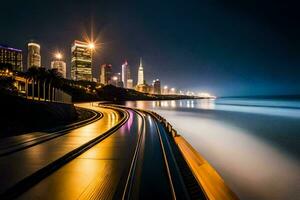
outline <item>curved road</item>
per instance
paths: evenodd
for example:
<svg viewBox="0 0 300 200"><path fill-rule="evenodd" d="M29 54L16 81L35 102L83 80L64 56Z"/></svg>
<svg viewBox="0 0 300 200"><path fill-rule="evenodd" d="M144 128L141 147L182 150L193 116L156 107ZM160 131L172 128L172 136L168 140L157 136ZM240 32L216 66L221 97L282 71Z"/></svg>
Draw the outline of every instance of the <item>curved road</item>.
<svg viewBox="0 0 300 200"><path fill-rule="evenodd" d="M95 110L100 112L103 114L103 118L93 123L71 131L67 134L53 139L48 141L17 152L4 157L0 157L0 194L1 194L10 188L23 179L34 173L54 161L73 150L79 147L89 141L104 133L114 126L118 123L121 117L118 112L111 109L97 107ZM80 106L86 108L90 107L89 104L80 104Z"/></svg>
<svg viewBox="0 0 300 200"><path fill-rule="evenodd" d="M78 155L74 156L65 163L42 178L37 182L31 183L30 186L23 190L17 195L19 199L138 199L189 199L188 195L169 143L164 129L150 113L133 109L102 107L98 107L94 102L94 107L90 104L80 104L81 107L92 109L103 113L103 118L86 126L76 129L65 135L35 146L2 158L0 157L1 194L23 178L33 173L40 168L54 161L71 150L91 140L117 125L121 118L120 111L127 113L126 121L117 129L112 132L105 138Z"/></svg>
<svg viewBox="0 0 300 200"><path fill-rule="evenodd" d="M134 179L130 193L130 199L139 199L147 197L151 198L172 199L172 195L167 174L156 127L153 120L150 116L129 109L129 119L123 126L107 138L62 167L51 175L43 180L19 197L19 199L101 199L121 199L124 193L126 186L126 181L129 175L130 168L139 137L143 137L141 145L143 150L139 152L139 156Z"/></svg>

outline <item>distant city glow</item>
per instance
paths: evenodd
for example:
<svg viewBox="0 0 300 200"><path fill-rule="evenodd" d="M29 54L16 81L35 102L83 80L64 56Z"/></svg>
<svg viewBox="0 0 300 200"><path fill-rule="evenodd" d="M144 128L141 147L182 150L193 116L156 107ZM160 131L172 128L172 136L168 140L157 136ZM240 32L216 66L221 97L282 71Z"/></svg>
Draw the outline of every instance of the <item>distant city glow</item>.
<svg viewBox="0 0 300 200"><path fill-rule="evenodd" d="M217 98L209 93L205 92L201 92L197 95L200 97L207 98Z"/></svg>

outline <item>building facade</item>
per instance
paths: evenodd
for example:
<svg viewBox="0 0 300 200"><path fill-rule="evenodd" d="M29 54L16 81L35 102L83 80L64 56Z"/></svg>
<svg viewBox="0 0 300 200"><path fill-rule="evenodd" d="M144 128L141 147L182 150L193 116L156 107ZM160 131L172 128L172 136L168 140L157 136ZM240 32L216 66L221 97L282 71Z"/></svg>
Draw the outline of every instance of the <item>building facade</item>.
<svg viewBox="0 0 300 200"><path fill-rule="evenodd" d="M138 80L137 85L140 85L145 84L144 75L144 71L142 62L142 58L140 58L140 62L138 72Z"/></svg>
<svg viewBox="0 0 300 200"><path fill-rule="evenodd" d="M150 93L151 91L151 87L149 85L145 84L138 84L137 86L136 84L135 90L141 92L146 93Z"/></svg>
<svg viewBox="0 0 300 200"><path fill-rule="evenodd" d="M127 82L127 88L129 89L133 89L133 79L128 79Z"/></svg>
<svg viewBox="0 0 300 200"><path fill-rule="evenodd" d="M130 69L127 61L125 61L122 65L122 81L123 83L125 88L128 88L127 82L129 81L127 80L131 78Z"/></svg>
<svg viewBox="0 0 300 200"><path fill-rule="evenodd" d="M36 43L31 42L26 46L28 46L27 63L27 69L29 69L31 67L41 67L41 60L40 49L40 45Z"/></svg>
<svg viewBox="0 0 300 200"><path fill-rule="evenodd" d="M116 86L119 87L124 87L124 84L121 78L121 73L116 73L115 75L117 78L117 82Z"/></svg>
<svg viewBox="0 0 300 200"><path fill-rule="evenodd" d="M18 71L23 71L23 65L22 54L22 50L9 47L8 46L0 45L0 63L5 64L10 64L12 65L12 69Z"/></svg>
<svg viewBox="0 0 300 200"><path fill-rule="evenodd" d="M105 85L110 84L111 84L112 69L112 65L110 64L102 64L100 67L100 83Z"/></svg>
<svg viewBox="0 0 300 200"><path fill-rule="evenodd" d="M90 48L88 43L76 40L75 40L72 45L71 50L71 79L76 80L81 80L92 81L92 49Z"/></svg>
<svg viewBox="0 0 300 200"><path fill-rule="evenodd" d="M57 69L58 73L60 73L60 75L64 78L66 78L66 63L63 61L59 60L55 60L51 62L51 69Z"/></svg>
<svg viewBox="0 0 300 200"><path fill-rule="evenodd" d="M121 79L121 73L115 73L113 77L112 78L112 85L116 86L117 87L123 87L124 85Z"/></svg>
<svg viewBox="0 0 300 200"><path fill-rule="evenodd" d="M161 84L159 79L155 79L157 80L153 80L152 86L153 88L153 93L156 94L161 94Z"/></svg>

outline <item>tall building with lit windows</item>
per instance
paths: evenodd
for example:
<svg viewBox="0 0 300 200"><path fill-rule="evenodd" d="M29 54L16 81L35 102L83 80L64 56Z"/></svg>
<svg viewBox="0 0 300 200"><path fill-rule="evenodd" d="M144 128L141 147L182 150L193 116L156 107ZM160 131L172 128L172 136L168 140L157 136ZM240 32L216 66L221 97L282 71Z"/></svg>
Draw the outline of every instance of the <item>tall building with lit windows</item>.
<svg viewBox="0 0 300 200"><path fill-rule="evenodd" d="M0 45L0 63L7 64L11 64L13 69L14 70L21 71L23 70L22 55L22 50L6 46L2 45Z"/></svg>
<svg viewBox="0 0 300 200"><path fill-rule="evenodd" d="M153 88L153 93L156 94L161 94L161 84L159 79L155 79L157 80L153 80L152 86Z"/></svg>
<svg viewBox="0 0 300 200"><path fill-rule="evenodd" d="M55 60L51 61L51 69L57 69L57 72L64 78L66 78L66 63L64 61L60 60Z"/></svg>
<svg viewBox="0 0 300 200"><path fill-rule="evenodd" d="M124 85L124 88L128 88L127 83L130 78L131 74L130 76L130 69L127 61L125 61L122 65L122 81Z"/></svg>
<svg viewBox="0 0 300 200"><path fill-rule="evenodd" d="M127 88L129 89L133 89L133 79L128 79L127 82Z"/></svg>
<svg viewBox="0 0 300 200"><path fill-rule="evenodd" d="M144 75L144 71L142 62L142 58L140 58L140 62L138 72L138 80L137 85L140 85L145 84Z"/></svg>
<svg viewBox="0 0 300 200"><path fill-rule="evenodd" d="M92 49L90 48L88 43L76 40L75 40L72 45L71 50L71 79L76 80L81 80L92 81Z"/></svg>
<svg viewBox="0 0 300 200"><path fill-rule="evenodd" d="M110 64L102 64L100 67L100 83L105 85L110 84L111 84L112 69L112 65Z"/></svg>
<svg viewBox="0 0 300 200"><path fill-rule="evenodd" d="M33 42L29 42L27 46L28 46L27 63L27 69L29 69L31 67L41 67L41 60L40 49L40 45L36 43Z"/></svg>

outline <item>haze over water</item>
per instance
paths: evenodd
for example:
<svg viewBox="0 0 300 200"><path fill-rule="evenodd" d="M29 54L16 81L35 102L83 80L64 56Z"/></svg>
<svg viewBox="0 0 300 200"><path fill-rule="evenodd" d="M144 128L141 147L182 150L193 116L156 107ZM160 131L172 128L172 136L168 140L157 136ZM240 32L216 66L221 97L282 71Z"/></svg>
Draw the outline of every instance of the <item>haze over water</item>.
<svg viewBox="0 0 300 200"><path fill-rule="evenodd" d="M221 175L225 181L236 194L242 199L300 199L300 118L300 101L290 100L260 99L221 99L216 101L210 100L190 100L168 101L148 101L126 102L127 106L137 107L145 109L150 109L155 111L167 119L184 138L193 145L194 148L210 162Z"/></svg>

